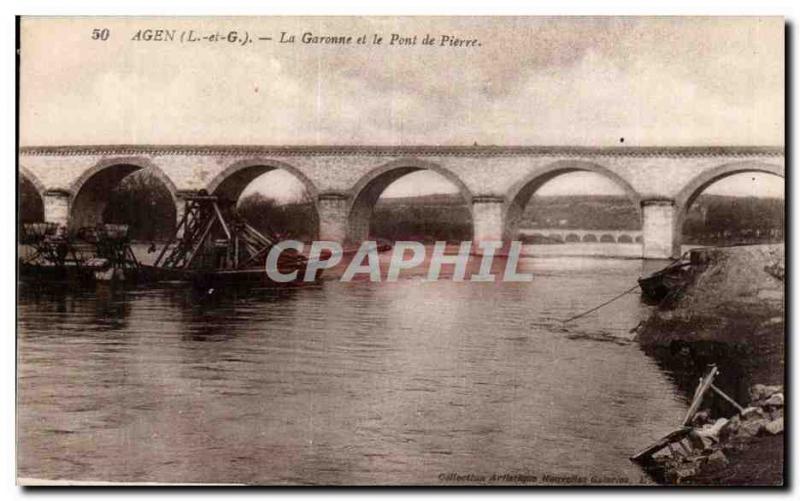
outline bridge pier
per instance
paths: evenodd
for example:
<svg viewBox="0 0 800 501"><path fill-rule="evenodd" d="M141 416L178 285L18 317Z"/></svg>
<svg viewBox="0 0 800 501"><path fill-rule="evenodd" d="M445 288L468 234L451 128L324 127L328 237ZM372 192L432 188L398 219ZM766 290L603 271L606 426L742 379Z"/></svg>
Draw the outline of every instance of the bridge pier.
<svg viewBox="0 0 800 501"><path fill-rule="evenodd" d="M348 198L346 195L337 193L325 193L319 195L318 200L319 222L319 234L320 240L335 241L343 244L348 238Z"/></svg>
<svg viewBox="0 0 800 501"><path fill-rule="evenodd" d="M677 211L674 200L664 199L641 200L643 216L642 234L643 238L643 258L648 259L665 259L678 257L679 249L676 249L678 240L675 231L674 223Z"/></svg>
<svg viewBox="0 0 800 501"><path fill-rule="evenodd" d="M56 223L62 226L67 226L69 222L70 202L71 197L70 193L64 190L54 190L48 190L43 193L44 219L47 222Z"/></svg>
<svg viewBox="0 0 800 501"><path fill-rule="evenodd" d="M494 196L480 196L473 196L472 203L473 231L473 244L477 247L480 242L491 241L505 241L504 218L505 201L502 197ZM498 254L502 252L497 251Z"/></svg>

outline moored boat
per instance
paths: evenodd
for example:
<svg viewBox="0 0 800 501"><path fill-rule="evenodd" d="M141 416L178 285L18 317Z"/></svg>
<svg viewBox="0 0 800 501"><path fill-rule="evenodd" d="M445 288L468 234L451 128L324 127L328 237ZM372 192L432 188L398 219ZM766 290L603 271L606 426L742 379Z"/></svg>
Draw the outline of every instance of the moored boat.
<svg viewBox="0 0 800 501"><path fill-rule="evenodd" d="M692 263L682 259L645 277L637 279L642 292L642 300L647 304L659 304L668 296L685 285L690 278Z"/></svg>
<svg viewBox="0 0 800 501"><path fill-rule="evenodd" d="M19 242L31 249L31 253L20 258L18 269L20 279L51 282L56 281L79 282L136 280L139 264L130 247L126 225L116 225L108 224L82 228L71 232L64 227L54 223L31 223L23 225Z"/></svg>

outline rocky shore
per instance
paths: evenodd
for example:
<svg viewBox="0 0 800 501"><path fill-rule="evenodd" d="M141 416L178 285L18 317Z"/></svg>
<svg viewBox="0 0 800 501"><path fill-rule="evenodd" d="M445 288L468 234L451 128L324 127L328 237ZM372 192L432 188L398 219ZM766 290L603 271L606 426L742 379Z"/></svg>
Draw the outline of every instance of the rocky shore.
<svg viewBox="0 0 800 501"><path fill-rule="evenodd" d="M773 454L758 450L758 442L765 442L770 449L783 450L782 436L784 431L784 396L782 386L767 386L758 384L752 388L752 400L749 407L729 418L721 417L714 419L707 410L698 414L692 424L692 430L686 438L654 455L653 462L649 467L655 470L664 482L679 484L713 484L780 485L782 481L782 468L778 468ZM741 468L732 467L733 462L752 462L745 471L761 471L761 478L741 477ZM769 439L778 436L777 440Z"/></svg>
<svg viewBox="0 0 800 501"><path fill-rule="evenodd" d="M684 287L669 296L638 329L638 340L643 349L655 358L663 368L673 374L680 390L691 400L698 381L713 363L719 367L720 375L714 383L742 407L742 411L716 394L710 393L691 424L692 430L686 438L655 455L649 467L656 477L663 482L695 485L783 485L784 443L783 438L785 334L784 317L784 246L776 244L720 248L705 251L706 265L695 273Z"/></svg>

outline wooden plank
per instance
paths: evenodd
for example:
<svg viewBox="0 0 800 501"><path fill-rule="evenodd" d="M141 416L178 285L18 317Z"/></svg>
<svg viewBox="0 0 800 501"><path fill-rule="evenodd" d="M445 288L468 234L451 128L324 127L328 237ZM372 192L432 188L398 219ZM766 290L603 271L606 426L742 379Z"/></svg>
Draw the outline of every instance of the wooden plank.
<svg viewBox="0 0 800 501"><path fill-rule="evenodd" d="M239 265L239 238L238 233L235 237L234 242L234 268L238 269Z"/></svg>
<svg viewBox="0 0 800 501"><path fill-rule="evenodd" d="M251 253L251 256L243 263L243 267L245 267L252 263L253 263L265 252L270 248L266 247L264 248L263 248L259 251L255 253Z"/></svg>
<svg viewBox="0 0 800 501"><path fill-rule="evenodd" d="M636 462L641 462L650 458L650 456L673 443L677 442L688 436L693 429L689 427L684 427L674 431L663 437L651 445L632 456L630 459Z"/></svg>
<svg viewBox="0 0 800 501"><path fill-rule="evenodd" d="M215 201L219 199L220 198L214 195L190 195L184 198L188 201L197 201L201 200L206 201Z"/></svg>
<svg viewBox="0 0 800 501"><path fill-rule="evenodd" d="M244 239L242 239L243 242L246 250L250 256L257 255L260 250L260 248L255 246L251 242Z"/></svg>
<svg viewBox="0 0 800 501"><path fill-rule="evenodd" d="M246 229L254 234L266 244L269 245L274 245L276 242L272 239L267 237L262 234L252 226L246 222L243 223Z"/></svg>
<svg viewBox="0 0 800 501"><path fill-rule="evenodd" d="M714 391L720 396L736 408L740 414L744 411L744 408L740 405L734 400L717 387L711 383L710 388Z"/></svg>
<svg viewBox="0 0 800 501"><path fill-rule="evenodd" d="M139 267L139 263L138 260L130 247L131 246L126 246L126 251L125 251L129 256L131 260L131 262L136 266L134 267Z"/></svg>
<svg viewBox="0 0 800 501"><path fill-rule="evenodd" d="M194 246L192 250L186 259L183 267L185 268L190 266L197 252L203 244L211 229L215 221L214 217L210 218L206 227L200 239L198 239Z"/></svg>
<svg viewBox="0 0 800 501"><path fill-rule="evenodd" d="M692 402L682 422L681 426L688 426L702 403L703 398L705 394L710 388L712 383L718 372L718 369L714 364L707 375L701 379L700 383L697 388Z"/></svg>
<svg viewBox="0 0 800 501"><path fill-rule="evenodd" d="M159 266L160 263L167 250L177 239L176 237L173 237L163 248L159 254L159 255L154 263L154 266ZM189 215L189 211L186 209L176 229L175 235L179 234L181 228L186 226L187 222L187 219Z"/></svg>
<svg viewBox="0 0 800 501"><path fill-rule="evenodd" d="M675 442L679 441L688 436L693 429L688 426L699 409L705 395L713 386L713 381L718 373L718 368L713 364L710 370L706 376L700 379L698 386L695 391L691 404L684 418L680 429L674 431L660 439L650 446L639 452L630 458L632 461L641 462L648 460L653 454Z"/></svg>
<svg viewBox="0 0 800 501"><path fill-rule="evenodd" d="M229 241L232 237L224 218L216 202L213 202L213 207L216 214L221 224L226 235Z"/></svg>

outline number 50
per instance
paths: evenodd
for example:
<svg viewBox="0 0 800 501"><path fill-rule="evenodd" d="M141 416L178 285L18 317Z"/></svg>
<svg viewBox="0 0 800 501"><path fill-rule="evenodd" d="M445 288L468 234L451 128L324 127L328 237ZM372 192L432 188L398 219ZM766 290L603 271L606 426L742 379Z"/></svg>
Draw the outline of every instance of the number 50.
<svg viewBox="0 0 800 501"><path fill-rule="evenodd" d="M100 40L104 41L108 39L110 35L110 29L104 28L102 29L93 29L91 37L92 40Z"/></svg>

